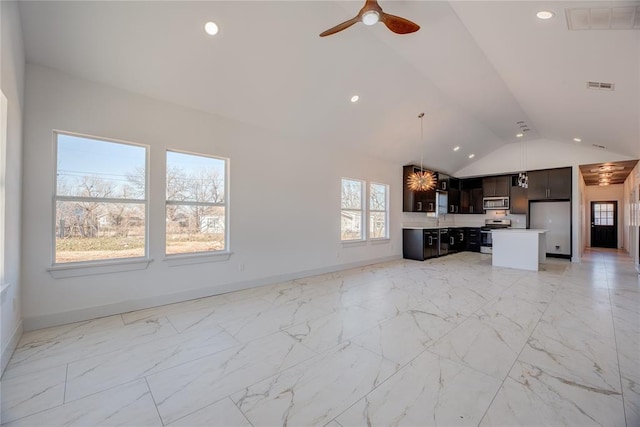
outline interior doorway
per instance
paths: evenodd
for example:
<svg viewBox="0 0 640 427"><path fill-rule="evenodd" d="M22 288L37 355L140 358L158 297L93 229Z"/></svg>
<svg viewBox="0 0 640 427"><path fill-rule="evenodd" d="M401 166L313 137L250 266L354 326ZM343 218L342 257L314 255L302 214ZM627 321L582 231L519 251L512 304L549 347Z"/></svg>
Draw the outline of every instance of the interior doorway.
<svg viewBox="0 0 640 427"><path fill-rule="evenodd" d="M618 233L617 226L617 201L591 201L591 247L613 248L617 248L617 237Z"/></svg>

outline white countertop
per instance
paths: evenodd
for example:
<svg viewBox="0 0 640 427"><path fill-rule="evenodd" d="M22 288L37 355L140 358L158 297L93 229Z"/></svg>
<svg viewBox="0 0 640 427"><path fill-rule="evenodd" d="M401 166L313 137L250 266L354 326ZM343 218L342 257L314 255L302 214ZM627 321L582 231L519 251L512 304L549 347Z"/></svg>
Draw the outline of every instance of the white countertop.
<svg viewBox="0 0 640 427"><path fill-rule="evenodd" d="M499 232L504 233L508 232L509 233L534 233L538 234L543 233L545 233L549 230L543 229L526 229L510 228L508 229L495 229L491 230L492 233Z"/></svg>
<svg viewBox="0 0 640 427"><path fill-rule="evenodd" d="M466 228L463 226L436 226L438 227L432 226L404 226L401 228L406 229L429 230L445 229ZM475 228L473 227L465 227L468 228Z"/></svg>

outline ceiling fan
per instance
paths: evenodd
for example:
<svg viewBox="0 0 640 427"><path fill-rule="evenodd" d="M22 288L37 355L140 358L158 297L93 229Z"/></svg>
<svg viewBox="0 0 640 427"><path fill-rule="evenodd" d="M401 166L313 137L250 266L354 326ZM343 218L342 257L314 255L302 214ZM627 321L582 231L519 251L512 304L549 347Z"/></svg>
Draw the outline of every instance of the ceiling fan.
<svg viewBox="0 0 640 427"><path fill-rule="evenodd" d="M366 25L373 25L379 21L385 24L390 31L399 34L406 34L415 32L420 29L420 26L404 18L388 14L383 11L376 0L366 0L365 4L359 12L357 16L325 31L320 34L320 38L334 34L347 28L358 22L362 22Z"/></svg>

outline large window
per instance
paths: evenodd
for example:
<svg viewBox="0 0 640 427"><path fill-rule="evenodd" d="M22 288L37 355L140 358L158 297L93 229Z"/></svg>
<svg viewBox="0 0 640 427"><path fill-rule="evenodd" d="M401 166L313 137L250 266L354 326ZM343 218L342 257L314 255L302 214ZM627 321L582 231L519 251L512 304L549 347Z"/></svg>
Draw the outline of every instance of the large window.
<svg viewBox="0 0 640 427"><path fill-rule="evenodd" d="M146 256L147 178L147 149L142 146L56 132L56 150L57 156L55 188L55 263L79 262L141 257Z"/></svg>
<svg viewBox="0 0 640 427"><path fill-rule="evenodd" d="M227 185L226 178L227 160L213 157L167 151L166 200L166 254L170 255L202 252L225 251L227 247Z"/></svg>
<svg viewBox="0 0 640 427"><path fill-rule="evenodd" d="M388 202L387 198L388 190L388 186L383 184L371 183L369 187L369 237L375 239L388 238Z"/></svg>
<svg viewBox="0 0 640 427"><path fill-rule="evenodd" d="M363 210L363 203L364 181L342 178L341 199L341 240L346 241L363 240L364 236L363 219L364 219Z"/></svg>

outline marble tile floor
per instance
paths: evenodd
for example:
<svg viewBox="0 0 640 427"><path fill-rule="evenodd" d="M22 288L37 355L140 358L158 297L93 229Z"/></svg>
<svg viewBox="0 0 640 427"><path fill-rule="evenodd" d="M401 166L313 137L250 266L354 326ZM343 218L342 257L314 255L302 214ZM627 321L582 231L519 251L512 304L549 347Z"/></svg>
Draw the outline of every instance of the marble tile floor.
<svg viewBox="0 0 640 427"><path fill-rule="evenodd" d="M640 283L631 259L620 251L588 250L581 264L549 259L538 273L491 267L490 254L462 253L423 262L401 260L87 321L25 333L1 380L1 424L9 426L90 426L97 425L152 426L376 426L640 426Z"/></svg>

